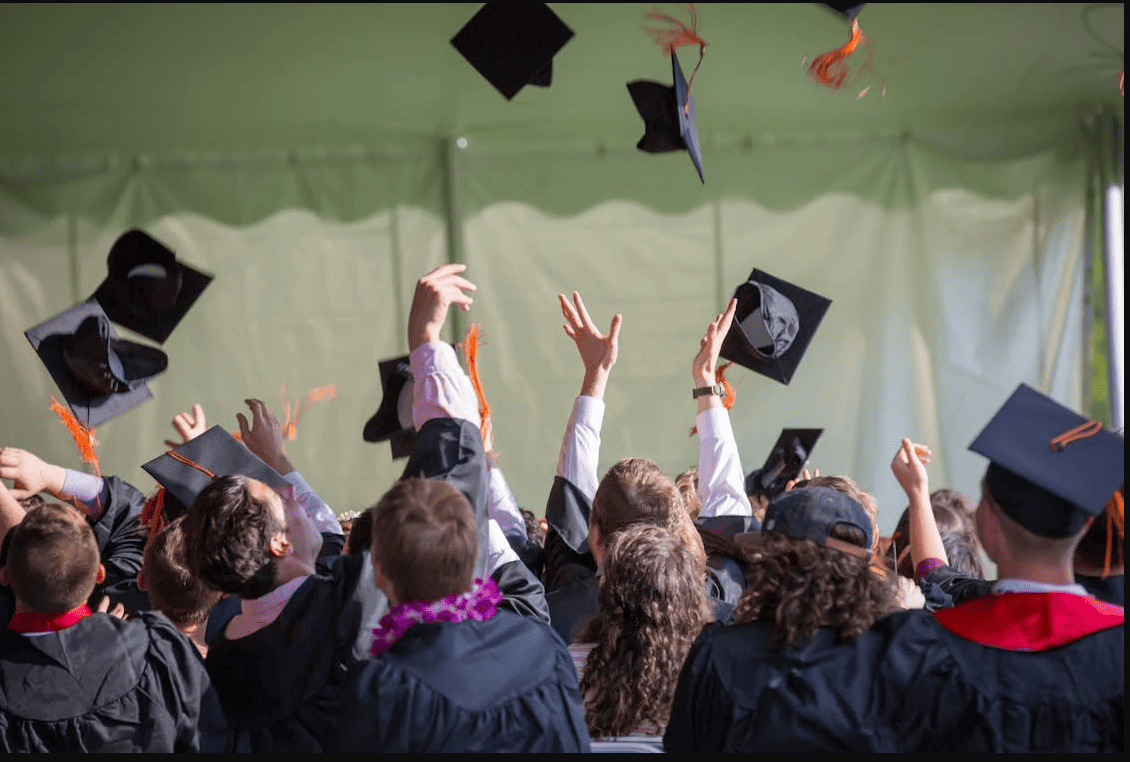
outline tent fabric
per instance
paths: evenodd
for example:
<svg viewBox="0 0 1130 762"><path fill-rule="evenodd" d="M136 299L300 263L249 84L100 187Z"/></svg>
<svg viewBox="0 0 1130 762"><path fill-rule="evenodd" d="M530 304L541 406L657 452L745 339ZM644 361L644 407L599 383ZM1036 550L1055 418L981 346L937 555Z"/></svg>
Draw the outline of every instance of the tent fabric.
<svg viewBox="0 0 1130 762"><path fill-rule="evenodd" d="M399 474L386 448L362 443L361 427L380 402L377 360L405 352L405 320L416 278L450 258L465 262L478 290L473 311L452 321L460 331L470 321L483 323L480 373L493 410L500 461L520 505L540 513L552 479L560 438L582 376L575 350L563 332L555 294L578 289L598 324L624 313L620 358L609 385L601 470L623 456L648 456L673 475L697 461L689 367L705 326L754 266L832 298L833 304L790 387L735 369L728 376L739 394L731 416L746 470L756 467L782 427L825 428L812 462L823 474L849 474L880 500L880 528L890 530L906 503L888 467L901 436L932 446L931 483L976 495L985 463L965 447L1018 382L1029 383L1076 409L1082 406L1081 356L1086 158L1077 128L1022 155L974 156L907 133L841 142L784 145L717 142L707 154L707 186L700 188L685 154L651 157L590 143L534 152L469 139L465 149L441 139L402 150L198 156L183 160L13 161L0 165L0 315L3 441L73 468L79 464L68 434L47 409L52 387L21 331L93 292L105 273L105 256L117 234L138 224L215 280L166 345L170 370L151 385L157 399L100 428L102 470L152 489L138 465L161 450L174 414L201 402L210 420L232 429L245 397L262 397L280 415L279 390L284 383L292 400L315 386L336 383L340 397L311 407L288 450L295 464L338 511L371 506Z"/></svg>

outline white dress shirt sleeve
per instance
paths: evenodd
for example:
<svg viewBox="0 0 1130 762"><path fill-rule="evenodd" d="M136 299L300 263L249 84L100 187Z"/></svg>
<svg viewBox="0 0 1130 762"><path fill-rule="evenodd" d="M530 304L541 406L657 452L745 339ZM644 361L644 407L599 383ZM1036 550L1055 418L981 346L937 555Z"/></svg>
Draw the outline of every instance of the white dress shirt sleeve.
<svg viewBox="0 0 1130 762"><path fill-rule="evenodd" d="M324 533L343 535L341 525L333 511L311 487L301 474L296 470L282 477L295 488L295 496L299 504L320 533Z"/></svg>
<svg viewBox="0 0 1130 762"><path fill-rule="evenodd" d="M595 494L599 481L597 471L601 441L600 437L605 405L603 400L580 395L576 401L563 438L556 475L567 480L591 500Z"/></svg>
<svg viewBox="0 0 1130 762"><path fill-rule="evenodd" d="M698 478L698 490L701 506L701 518L728 515L741 516L752 516L752 509L744 489L744 476L728 412L725 408L713 407L700 412L696 418L700 450Z"/></svg>
<svg viewBox="0 0 1130 762"><path fill-rule="evenodd" d="M469 378L460 365L454 348L446 342L431 342L420 346L410 354L409 359L414 379L413 396L413 425L419 431L427 421L437 418L451 418L467 420L477 427L481 425L476 394Z"/></svg>

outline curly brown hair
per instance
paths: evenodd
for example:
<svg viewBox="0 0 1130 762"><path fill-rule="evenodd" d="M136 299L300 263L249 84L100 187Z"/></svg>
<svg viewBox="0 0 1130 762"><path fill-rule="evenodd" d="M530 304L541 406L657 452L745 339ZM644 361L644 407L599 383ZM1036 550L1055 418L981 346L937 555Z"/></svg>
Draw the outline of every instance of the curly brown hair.
<svg viewBox="0 0 1130 762"><path fill-rule="evenodd" d="M756 552L747 552L747 586L738 604L734 620L740 625L762 620L772 622L773 630L769 648L780 649L810 638L823 626L834 630L839 642L848 642L867 630L876 620L897 609L894 576L879 576L871 570L869 561L807 540L796 540L778 533L768 533L763 536ZM830 532L831 537L866 549L866 540L859 528L839 525Z"/></svg>
<svg viewBox="0 0 1130 762"><path fill-rule="evenodd" d="M607 543L605 561L601 570L598 615L580 632L579 643L595 643L588 656L580 684L589 732L594 739L631 734L642 727L661 732L669 717L678 676L690 646L703 627L712 619L712 609L703 584L702 562L676 533L664 527L638 524L616 532Z"/></svg>

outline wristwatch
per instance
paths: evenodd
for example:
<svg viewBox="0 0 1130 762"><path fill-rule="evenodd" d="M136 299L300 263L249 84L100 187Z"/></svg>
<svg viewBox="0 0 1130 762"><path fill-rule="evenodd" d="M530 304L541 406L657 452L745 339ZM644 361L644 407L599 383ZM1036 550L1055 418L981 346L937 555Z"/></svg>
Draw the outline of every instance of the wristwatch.
<svg viewBox="0 0 1130 762"><path fill-rule="evenodd" d="M696 399L702 396L709 395L715 395L721 397L725 397L725 388L721 383L717 383L711 386L701 387L693 389L691 398Z"/></svg>

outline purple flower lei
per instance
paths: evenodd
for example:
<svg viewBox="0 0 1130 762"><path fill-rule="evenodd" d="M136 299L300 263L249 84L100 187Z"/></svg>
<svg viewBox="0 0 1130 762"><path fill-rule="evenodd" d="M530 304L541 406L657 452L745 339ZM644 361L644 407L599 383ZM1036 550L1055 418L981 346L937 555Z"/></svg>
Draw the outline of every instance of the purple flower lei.
<svg viewBox="0 0 1130 762"><path fill-rule="evenodd" d="M464 593L448 596L436 601L413 601L391 607L388 613L379 620L379 627L373 630L374 640L371 651L373 656L379 656L389 649L416 623L482 621L492 618L497 612L497 605L502 599L502 594L492 578L482 579L476 578L471 588Z"/></svg>

